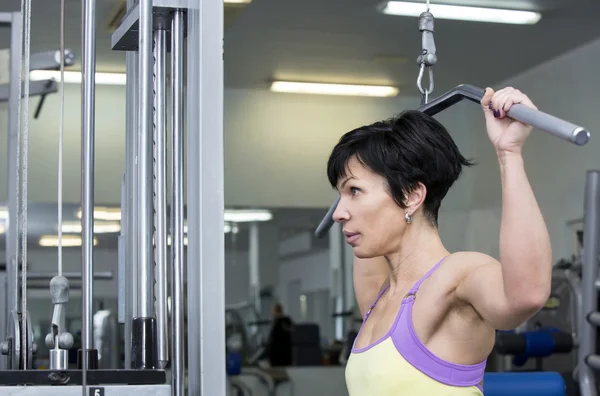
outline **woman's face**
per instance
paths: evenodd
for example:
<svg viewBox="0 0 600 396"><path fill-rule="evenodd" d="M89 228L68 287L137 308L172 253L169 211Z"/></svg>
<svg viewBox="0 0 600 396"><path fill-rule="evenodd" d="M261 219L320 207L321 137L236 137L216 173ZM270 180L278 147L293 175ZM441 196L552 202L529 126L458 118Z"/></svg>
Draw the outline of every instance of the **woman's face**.
<svg viewBox="0 0 600 396"><path fill-rule="evenodd" d="M405 211L394 200L390 194L384 178L367 169L357 159L353 158L349 161L347 174L338 183L337 188L340 194L340 201L333 215L334 220L342 224L346 240L353 248L355 256L359 258L368 258L388 255L398 250L401 237L407 226L405 219Z"/></svg>

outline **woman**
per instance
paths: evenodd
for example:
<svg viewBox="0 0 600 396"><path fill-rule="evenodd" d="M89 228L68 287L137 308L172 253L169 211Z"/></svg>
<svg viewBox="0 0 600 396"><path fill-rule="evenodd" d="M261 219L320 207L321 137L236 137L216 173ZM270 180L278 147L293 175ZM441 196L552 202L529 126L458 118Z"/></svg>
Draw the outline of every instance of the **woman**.
<svg viewBox="0 0 600 396"><path fill-rule="evenodd" d="M522 154L523 145L532 128L507 117L506 112L516 103L535 108L527 96L512 87L495 92L488 87L481 102L489 136L499 160L503 202L500 235L500 261L478 252L448 252L440 239L437 227L438 213L442 200L465 166L472 164L461 155L445 128L433 118L416 111L407 111L396 118L356 129L344 135L334 149L328 162L328 178L342 197L333 216L336 222L342 223L344 234L354 253L354 285L357 301L364 320L347 363L346 380L350 396L426 396L483 395L482 384L486 360L494 345L495 331L513 329L528 319L544 305L550 293L552 259L548 232L525 172Z"/></svg>

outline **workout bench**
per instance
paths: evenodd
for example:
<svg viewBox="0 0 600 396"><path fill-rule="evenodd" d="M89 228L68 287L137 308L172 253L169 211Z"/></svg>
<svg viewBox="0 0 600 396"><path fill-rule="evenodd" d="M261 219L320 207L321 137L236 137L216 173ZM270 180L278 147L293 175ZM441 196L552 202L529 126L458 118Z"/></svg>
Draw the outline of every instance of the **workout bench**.
<svg viewBox="0 0 600 396"><path fill-rule="evenodd" d="M496 373L486 373L484 376L484 396L566 396L566 385L563 378L559 373L553 372L500 372Z"/></svg>

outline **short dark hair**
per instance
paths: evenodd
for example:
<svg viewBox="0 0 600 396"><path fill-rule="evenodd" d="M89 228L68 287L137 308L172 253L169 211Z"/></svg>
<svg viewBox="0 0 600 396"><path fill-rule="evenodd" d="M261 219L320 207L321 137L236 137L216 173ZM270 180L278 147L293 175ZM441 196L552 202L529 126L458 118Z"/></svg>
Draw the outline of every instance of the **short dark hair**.
<svg viewBox="0 0 600 396"><path fill-rule="evenodd" d="M455 143L444 126L434 118L416 110L409 110L401 113L393 118L357 128L343 135L332 151L327 166L327 173L330 184L335 188L340 178L345 177L349 160L354 157L365 167L375 173L384 177L388 185L392 197L400 207L405 208L406 195L416 188L419 182L423 183L427 189L423 207L425 216L434 226L438 227L438 214L441 203L450 188L459 177L464 166L471 166L475 163L463 157Z"/></svg>

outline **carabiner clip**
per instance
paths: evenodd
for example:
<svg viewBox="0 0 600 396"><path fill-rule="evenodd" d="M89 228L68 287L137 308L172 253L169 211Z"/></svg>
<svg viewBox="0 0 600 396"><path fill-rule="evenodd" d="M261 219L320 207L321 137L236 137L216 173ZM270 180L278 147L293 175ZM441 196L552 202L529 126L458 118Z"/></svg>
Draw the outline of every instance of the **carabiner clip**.
<svg viewBox="0 0 600 396"><path fill-rule="evenodd" d="M431 67L426 67L428 68L429 76L429 87L427 91L424 90L422 86L422 81L424 73L425 65L424 63L421 63L421 65L418 76L417 81L417 86L419 90L422 95L427 95L431 94L434 88L434 84L433 71Z"/></svg>

